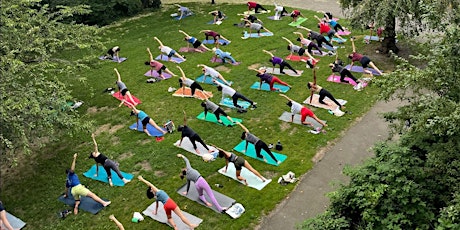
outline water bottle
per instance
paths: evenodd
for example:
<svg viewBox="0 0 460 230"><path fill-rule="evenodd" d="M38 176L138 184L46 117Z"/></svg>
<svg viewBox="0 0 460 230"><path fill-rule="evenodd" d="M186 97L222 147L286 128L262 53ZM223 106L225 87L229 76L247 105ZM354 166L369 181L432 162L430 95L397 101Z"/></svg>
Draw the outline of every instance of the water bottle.
<svg viewBox="0 0 460 230"><path fill-rule="evenodd" d="M219 188L223 188L223 185L217 184L214 185Z"/></svg>
<svg viewBox="0 0 460 230"><path fill-rule="evenodd" d="M334 114L332 110L329 109L328 111L330 114Z"/></svg>

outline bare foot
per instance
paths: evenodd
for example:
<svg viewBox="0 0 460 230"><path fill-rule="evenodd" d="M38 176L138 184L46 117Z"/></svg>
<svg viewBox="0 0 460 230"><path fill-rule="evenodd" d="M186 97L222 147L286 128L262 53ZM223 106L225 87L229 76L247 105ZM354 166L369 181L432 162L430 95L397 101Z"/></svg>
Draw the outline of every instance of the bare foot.
<svg viewBox="0 0 460 230"><path fill-rule="evenodd" d="M110 205L111 203L111 201L107 201L109 202L104 202L103 206L106 207Z"/></svg>
<svg viewBox="0 0 460 230"><path fill-rule="evenodd" d="M190 224L190 226L189 227L193 230L195 228L199 226L196 224Z"/></svg>
<svg viewBox="0 0 460 230"><path fill-rule="evenodd" d="M212 207L212 204L208 202L206 202L206 204L208 207Z"/></svg>

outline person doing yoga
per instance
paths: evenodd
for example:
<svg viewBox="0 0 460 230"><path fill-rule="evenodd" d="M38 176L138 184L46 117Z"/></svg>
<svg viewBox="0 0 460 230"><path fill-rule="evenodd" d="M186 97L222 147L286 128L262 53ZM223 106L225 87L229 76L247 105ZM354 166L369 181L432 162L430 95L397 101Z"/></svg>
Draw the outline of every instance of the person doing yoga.
<svg viewBox="0 0 460 230"><path fill-rule="evenodd" d="M187 78L181 67L177 66L176 66L180 71L182 76L179 79L179 86L183 88L183 92L185 92L185 88L186 86L190 87L191 91L191 95L194 96L197 89L199 90L205 95L209 97L208 93L206 93L200 85L195 81L191 79Z"/></svg>
<svg viewBox="0 0 460 230"><path fill-rule="evenodd" d="M173 73L163 64L162 63L155 60L154 60L151 52L149 48L147 48L147 53L148 51L150 61L145 62L145 65L149 65L151 68L151 76L153 76L153 72L154 70L159 74L160 78L165 79L167 78L163 75L162 71L164 71L171 75L172 76L178 76Z"/></svg>
<svg viewBox="0 0 460 230"><path fill-rule="evenodd" d="M258 107L256 105L257 103L249 99L243 95L232 88L219 82L215 80L214 79L214 84L218 85L217 86L218 91L221 91L222 93L222 100L224 100L226 96L227 96L231 97L233 101L233 105L237 108L243 108L239 105L238 104L238 99L241 99L245 101L249 102L254 109Z"/></svg>
<svg viewBox="0 0 460 230"><path fill-rule="evenodd" d="M311 30L305 27L299 26L297 28L303 29L308 31L307 36L308 38L312 40L316 40L317 44L319 47L323 47L322 45L323 41L324 43L332 48L333 48L332 42L331 44L324 36L317 32Z"/></svg>
<svg viewBox="0 0 460 230"><path fill-rule="evenodd" d="M172 57L175 56L182 60L182 61L186 61L185 57L179 54L178 52L171 48L167 46L164 46L162 42L156 37L154 37L154 41L155 39L159 44L159 48L161 52L160 56L162 60L162 58L163 54L167 55L168 59L168 61L176 62L177 64L177 61L173 60Z"/></svg>
<svg viewBox="0 0 460 230"><path fill-rule="evenodd" d="M131 102L137 105L132 96L125 83L121 81L121 76L116 68L114 68L115 73L116 71L117 77L117 81L114 83L118 85L119 91L123 97L120 104L119 103L119 107L129 100Z"/></svg>
<svg viewBox="0 0 460 230"><path fill-rule="evenodd" d="M177 130L180 132L181 132L181 137L180 141L177 146L181 146L184 137L190 138L189 139L190 141L193 146L194 149L198 155L202 155L201 154L196 144L196 142L198 142L209 152L207 153L212 153L213 151L208 148L208 147L201 138L194 130L187 126L187 120L185 111L183 111L184 117L184 124L179 126Z"/></svg>
<svg viewBox="0 0 460 230"><path fill-rule="evenodd" d="M278 77L266 73L266 68L263 67L259 69L250 68L248 69L253 70L257 72L256 76L260 78L260 81L259 90L261 89L263 82L269 84L270 90L273 91L282 91L278 88L274 88L274 83L278 83L282 85L289 86L287 87L291 88L291 86L285 82L281 81Z"/></svg>
<svg viewBox="0 0 460 230"><path fill-rule="evenodd" d="M279 57L274 56L271 52L264 50L262 51L270 55L271 57L269 60L269 62L271 62L273 66L273 71L274 73L275 66L277 63L280 67L280 74L285 74L284 69L286 67L291 70L297 75L299 75L299 73L288 63L281 58Z"/></svg>
<svg viewBox="0 0 460 230"><path fill-rule="evenodd" d="M189 45L192 44L194 48L195 51L198 52L202 53L203 51L199 48L201 48L207 51L210 51L210 49L208 48L200 41L196 38L189 35L185 32L181 30L178 31L183 34L185 35L184 40L187 41L187 48L189 48Z"/></svg>
<svg viewBox="0 0 460 230"><path fill-rule="evenodd" d="M221 115L225 116L228 120L234 123L233 119L229 116L227 115L223 109L213 102L207 99L205 101L201 102L201 105L204 109L205 119L209 110L210 111L215 115L218 122L218 123L223 124L222 120L220 119L220 115Z"/></svg>
<svg viewBox="0 0 460 230"><path fill-rule="evenodd" d="M357 61L360 62L363 68L364 72L369 74L373 77L373 73L369 70L367 70L368 65L369 66L373 68L375 70L381 75L383 74L371 60L370 58L361 54L356 52L356 48L354 43L354 39L352 38L350 38L350 39L352 43L353 52L347 56L352 61L349 70L351 70L355 61Z"/></svg>
<svg viewBox="0 0 460 230"><path fill-rule="evenodd" d="M258 138L258 137L251 133L249 131L246 127L239 122L235 122L244 130L241 136L241 139L246 141L245 151L244 149L243 152L246 152L249 143L253 144L255 148L256 155L257 157L262 159L266 162L267 162L266 158L261 154L261 150L263 150L278 164L282 163L280 162L282 161L278 161L269 148L267 144Z"/></svg>
<svg viewBox="0 0 460 230"><path fill-rule="evenodd" d="M331 100L341 109L345 109L345 106L341 105L333 96L330 92L320 86L316 84L316 71L317 70L313 69L313 73L314 81L312 82L308 82L307 85L308 89L311 91L310 102L311 104L313 97L313 95L315 92L319 94L319 103L330 106L328 103L324 102L324 99L327 97Z"/></svg>
<svg viewBox="0 0 460 230"><path fill-rule="evenodd" d="M295 114L300 114L301 116L301 124L306 125L308 125L314 127L314 126L311 122L307 122L306 119L307 116L312 118L322 125L327 126L324 122L317 117L311 110L297 102L291 99L285 95L283 94L278 94L281 96L287 99L288 100L287 104L291 109L292 116L291 117L291 123L292 121L293 123Z"/></svg>
<svg viewBox="0 0 460 230"><path fill-rule="evenodd" d="M151 125L163 134L163 135L167 133L168 132L164 130L156 124L156 122L151 118L150 118L148 114L141 110L138 110L135 106L131 104L130 106L131 110L132 110L130 115L132 116L136 116L136 129L138 129L139 122L138 121L140 120L143 126L143 130L148 136L152 136L147 129L147 124L149 124Z"/></svg>
<svg viewBox="0 0 460 230"><path fill-rule="evenodd" d="M214 43L217 48L220 43L219 40L222 39L226 42L223 43L223 45L227 45L225 44L230 43L230 40L227 39L220 34L214 31L210 30L201 30L200 33L204 33L205 34L205 38L207 41L209 37L212 37L214 39Z"/></svg>
<svg viewBox="0 0 460 230"><path fill-rule="evenodd" d="M197 67L202 67L203 76L203 80L202 83L204 83L206 79L207 76L211 76L212 79L215 80L219 79L225 83L225 84L229 86L232 84L225 80L225 79L218 71L211 67L209 67L203 64L198 64Z"/></svg>
<svg viewBox="0 0 460 230"><path fill-rule="evenodd" d="M288 47L287 49L291 51L291 55L293 52L297 52L301 57L305 52L305 49L301 47L302 45L303 46L307 47L308 53L311 54L312 54L312 49L315 48L321 55L323 54L321 50L317 44L310 40L303 37L303 35L299 32L292 32L300 37L296 40L300 42L300 44L301 46L298 46L294 45L290 40L284 37L281 37L289 43Z"/></svg>
<svg viewBox="0 0 460 230"><path fill-rule="evenodd" d="M255 11L255 13L259 13L258 9L259 10L260 9L264 11L269 11L266 9L261 5L255 2L247 2L248 10L249 11L251 11L253 8Z"/></svg>
<svg viewBox="0 0 460 230"><path fill-rule="evenodd" d="M360 81L353 76L351 72L342 65L343 63L342 61L338 59L338 53L336 53L336 58L334 62L329 64L329 66L331 69L333 73L339 73L340 75L340 82L347 83L351 83L348 81L344 79L347 77L348 77L356 83L357 84L362 82Z"/></svg>

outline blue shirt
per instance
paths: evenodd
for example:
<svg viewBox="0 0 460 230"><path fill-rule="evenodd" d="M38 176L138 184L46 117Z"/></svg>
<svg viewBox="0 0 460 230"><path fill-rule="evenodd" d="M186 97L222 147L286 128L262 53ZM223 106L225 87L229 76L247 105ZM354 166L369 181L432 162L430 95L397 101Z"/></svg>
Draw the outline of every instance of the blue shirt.
<svg viewBox="0 0 460 230"><path fill-rule="evenodd" d="M158 190L156 194L157 200L158 201L162 202L164 204L166 203L169 198L169 197L166 192L165 192L162 190Z"/></svg>
<svg viewBox="0 0 460 230"><path fill-rule="evenodd" d="M69 188L79 185L80 183L78 176L73 172L69 172L67 176L66 185L67 188Z"/></svg>
<svg viewBox="0 0 460 230"><path fill-rule="evenodd" d="M138 112L137 117L140 118L138 119L142 121L144 118L148 117L148 116L144 111L140 110L139 109L139 114Z"/></svg>
<svg viewBox="0 0 460 230"><path fill-rule="evenodd" d="M197 39L194 37L190 37L187 41L192 44L194 44L195 43Z"/></svg>
<svg viewBox="0 0 460 230"><path fill-rule="evenodd" d="M333 20L330 20L329 23L332 27L335 27L337 24L337 22Z"/></svg>

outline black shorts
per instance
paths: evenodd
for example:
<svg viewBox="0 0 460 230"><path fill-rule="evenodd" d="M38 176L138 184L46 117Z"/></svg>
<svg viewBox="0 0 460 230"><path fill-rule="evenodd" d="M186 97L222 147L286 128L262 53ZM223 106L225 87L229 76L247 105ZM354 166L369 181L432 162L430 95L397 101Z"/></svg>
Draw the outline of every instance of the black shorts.
<svg viewBox="0 0 460 230"><path fill-rule="evenodd" d="M243 167L245 163L245 159L241 157L238 157L235 161L234 163L233 161L236 170L242 170L242 166Z"/></svg>
<svg viewBox="0 0 460 230"><path fill-rule="evenodd" d="M166 70L166 66L164 65L157 71L160 75L164 69L165 70Z"/></svg>
<svg viewBox="0 0 460 230"><path fill-rule="evenodd" d="M361 64L363 68L367 68L369 64L371 61L371 59L366 56L363 56L360 61Z"/></svg>
<svg viewBox="0 0 460 230"><path fill-rule="evenodd" d="M129 90L126 88L121 91L122 96L125 96L126 94Z"/></svg>
<svg viewBox="0 0 460 230"><path fill-rule="evenodd" d="M298 52L299 56L301 56L305 53L305 49L304 48L300 48Z"/></svg>
<svg viewBox="0 0 460 230"><path fill-rule="evenodd" d="M198 40L197 40L193 43L193 47L196 48L200 47L202 43Z"/></svg>
<svg viewBox="0 0 460 230"><path fill-rule="evenodd" d="M202 91L203 91L203 89L197 82L193 82L190 86L191 89L198 89Z"/></svg>
<svg viewBox="0 0 460 230"><path fill-rule="evenodd" d="M145 126L149 123L150 119L150 117L148 116L146 117L141 121L143 126Z"/></svg>

